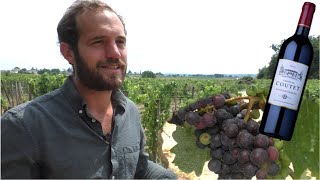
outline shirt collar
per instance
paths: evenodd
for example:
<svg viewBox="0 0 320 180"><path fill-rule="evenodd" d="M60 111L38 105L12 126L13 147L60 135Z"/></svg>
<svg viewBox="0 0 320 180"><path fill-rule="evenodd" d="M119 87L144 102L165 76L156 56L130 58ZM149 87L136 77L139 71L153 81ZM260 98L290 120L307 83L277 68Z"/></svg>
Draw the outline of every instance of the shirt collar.
<svg viewBox="0 0 320 180"><path fill-rule="evenodd" d="M80 96L80 94L76 88L72 80L72 76L68 76L61 88L62 92L62 93L76 111L82 110L86 110L82 108L84 108L86 103L85 103L84 99ZM126 106L127 101L125 95L120 91L122 90L117 90L112 92L111 99L115 107L121 107L124 111Z"/></svg>

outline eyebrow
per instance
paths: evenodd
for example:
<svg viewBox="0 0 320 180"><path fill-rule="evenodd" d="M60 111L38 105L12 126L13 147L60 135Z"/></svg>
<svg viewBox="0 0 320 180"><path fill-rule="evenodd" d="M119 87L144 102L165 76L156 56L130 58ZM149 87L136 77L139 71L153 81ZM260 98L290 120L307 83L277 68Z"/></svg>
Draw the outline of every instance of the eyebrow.
<svg viewBox="0 0 320 180"><path fill-rule="evenodd" d="M91 39L90 40L90 41L99 40L104 38L107 36L96 36ZM124 36L118 36L117 39L125 40L126 42L126 37Z"/></svg>
<svg viewBox="0 0 320 180"><path fill-rule="evenodd" d="M92 41L99 40L104 38L106 36L96 36L91 39L89 40Z"/></svg>
<svg viewBox="0 0 320 180"><path fill-rule="evenodd" d="M118 36L117 39L120 39L126 41L127 40L126 36Z"/></svg>

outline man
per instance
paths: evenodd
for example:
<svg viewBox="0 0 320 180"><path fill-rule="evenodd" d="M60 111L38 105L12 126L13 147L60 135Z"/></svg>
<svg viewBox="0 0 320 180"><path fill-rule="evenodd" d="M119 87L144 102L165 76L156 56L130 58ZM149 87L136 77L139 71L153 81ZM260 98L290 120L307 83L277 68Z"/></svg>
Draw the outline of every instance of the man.
<svg viewBox="0 0 320 180"><path fill-rule="evenodd" d="M65 179L72 178L79 178L130 179L134 178L155 179L175 179L176 175L170 171L148 160L148 156L144 151L145 141L144 132L140 122L140 115L132 101L125 97L119 89L123 82L127 65L126 32L123 21L119 15L103 2L98 0L84 0L75 2L67 11L59 23L57 28L60 45L60 50L65 59L73 66L74 72L65 82L61 88L37 98L30 102L18 106L6 112L1 119L2 140L1 149L1 170L2 178L61 178Z"/></svg>

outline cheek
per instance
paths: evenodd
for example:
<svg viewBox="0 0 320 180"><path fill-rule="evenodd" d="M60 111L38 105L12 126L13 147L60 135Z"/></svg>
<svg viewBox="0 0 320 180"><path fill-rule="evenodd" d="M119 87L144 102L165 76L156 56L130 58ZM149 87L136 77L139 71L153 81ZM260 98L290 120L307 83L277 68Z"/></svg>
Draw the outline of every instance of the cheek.
<svg viewBox="0 0 320 180"><path fill-rule="evenodd" d="M82 59L87 66L91 68L96 66L99 61L99 60L103 59L103 53L102 53L99 51L91 49L92 50L88 49L86 49L82 51L79 51L79 53Z"/></svg>
<svg viewBox="0 0 320 180"><path fill-rule="evenodd" d="M125 50L121 53L122 59L127 65L127 50Z"/></svg>

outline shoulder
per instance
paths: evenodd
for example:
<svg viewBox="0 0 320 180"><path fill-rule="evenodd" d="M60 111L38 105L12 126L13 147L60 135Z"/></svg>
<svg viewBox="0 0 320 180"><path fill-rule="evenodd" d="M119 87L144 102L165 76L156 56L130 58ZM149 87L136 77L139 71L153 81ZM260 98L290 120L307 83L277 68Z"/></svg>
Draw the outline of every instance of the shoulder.
<svg viewBox="0 0 320 180"><path fill-rule="evenodd" d="M56 90L51 92L44 95L38 97L32 100L16 106L12 108L5 112L1 118L1 121L11 121L22 120L26 119L32 114L37 114L33 112L38 112L45 107L48 106L54 102L52 101L57 101L57 97L60 96L60 89L58 89Z"/></svg>

